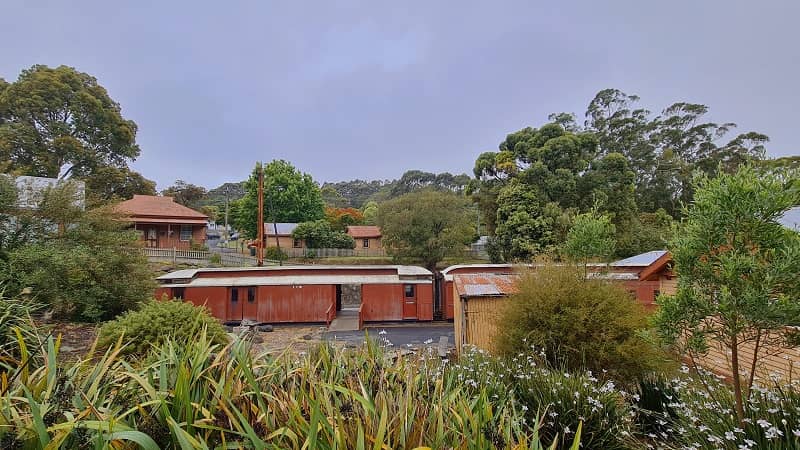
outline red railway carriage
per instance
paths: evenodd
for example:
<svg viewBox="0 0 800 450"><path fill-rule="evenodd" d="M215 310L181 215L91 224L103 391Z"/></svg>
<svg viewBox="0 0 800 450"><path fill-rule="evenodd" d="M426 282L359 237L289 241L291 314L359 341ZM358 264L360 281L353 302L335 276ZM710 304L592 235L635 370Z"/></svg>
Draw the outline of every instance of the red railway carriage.
<svg viewBox="0 0 800 450"><path fill-rule="evenodd" d="M309 265L269 267L190 269L172 272L158 278L160 285L155 294L156 298L164 296L184 299L198 305L206 305L214 316L224 321L250 320L263 323L328 322L342 309L358 310L362 321L390 321L413 320L425 321L433 319L433 277L431 272L423 268L412 266L344 266Z"/></svg>

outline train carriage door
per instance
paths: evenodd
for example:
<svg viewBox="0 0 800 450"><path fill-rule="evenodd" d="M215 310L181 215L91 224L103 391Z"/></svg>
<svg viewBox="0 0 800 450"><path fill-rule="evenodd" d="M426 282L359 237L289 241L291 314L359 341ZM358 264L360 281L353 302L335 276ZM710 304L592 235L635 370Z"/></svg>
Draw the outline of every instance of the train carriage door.
<svg viewBox="0 0 800 450"><path fill-rule="evenodd" d="M403 320L413 320L417 319L417 292L416 285L412 284L404 284L403 301Z"/></svg>
<svg viewBox="0 0 800 450"><path fill-rule="evenodd" d="M229 287L228 290L228 294L227 315L226 319L230 321L241 321L243 318L243 309L242 300L240 297L240 288L236 287Z"/></svg>
<svg viewBox="0 0 800 450"><path fill-rule="evenodd" d="M245 320L258 321L258 289L254 286L240 288L240 292L239 297L243 300L242 305L242 319Z"/></svg>

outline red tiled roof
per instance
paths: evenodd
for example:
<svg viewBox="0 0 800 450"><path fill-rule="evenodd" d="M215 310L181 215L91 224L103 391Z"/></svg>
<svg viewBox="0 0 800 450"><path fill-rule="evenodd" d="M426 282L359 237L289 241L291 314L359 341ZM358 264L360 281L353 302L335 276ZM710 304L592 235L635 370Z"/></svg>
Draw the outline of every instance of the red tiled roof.
<svg viewBox="0 0 800 450"><path fill-rule="evenodd" d="M134 222L136 218L150 218L149 222L153 222L152 218L178 219L190 221L193 223L204 223L209 218L206 215L187 207L174 202L172 197L151 196L143 195L135 195L132 199L124 201L115 206L116 211L128 215Z"/></svg>
<svg viewBox="0 0 800 450"><path fill-rule="evenodd" d="M516 282L520 276L513 274L484 274L457 274L453 276L453 280L455 288L459 295L465 297L504 296L517 292Z"/></svg>
<svg viewBox="0 0 800 450"><path fill-rule="evenodd" d="M382 236L381 232L380 227L376 226L347 226L347 234L355 238L377 238Z"/></svg>

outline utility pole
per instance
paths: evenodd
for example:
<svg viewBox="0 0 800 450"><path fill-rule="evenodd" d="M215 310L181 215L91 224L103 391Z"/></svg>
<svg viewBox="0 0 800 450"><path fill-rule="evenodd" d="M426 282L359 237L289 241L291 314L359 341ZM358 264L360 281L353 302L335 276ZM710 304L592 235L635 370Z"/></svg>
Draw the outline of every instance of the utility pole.
<svg viewBox="0 0 800 450"><path fill-rule="evenodd" d="M225 191L225 217L224 221L225 221L224 227L225 231L225 238L226 242L229 240L230 236L228 225L229 213L229 193L230 187L226 184Z"/></svg>
<svg viewBox="0 0 800 450"><path fill-rule="evenodd" d="M257 224L258 230L257 253L257 266L263 266L264 228L264 203L263 199L264 193L263 166L260 162L258 165L258 219Z"/></svg>

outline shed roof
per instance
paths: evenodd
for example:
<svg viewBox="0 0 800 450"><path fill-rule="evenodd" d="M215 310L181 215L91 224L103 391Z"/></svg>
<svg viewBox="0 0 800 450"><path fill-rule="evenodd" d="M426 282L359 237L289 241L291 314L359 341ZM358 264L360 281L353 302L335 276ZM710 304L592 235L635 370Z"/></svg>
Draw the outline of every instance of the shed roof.
<svg viewBox="0 0 800 450"><path fill-rule="evenodd" d="M516 285L519 276L514 274L456 274L453 278L456 291L460 297L504 296L517 292Z"/></svg>
<svg viewBox="0 0 800 450"><path fill-rule="evenodd" d="M380 227L376 226L365 225L363 226L347 226L347 234L355 238L376 238L382 236Z"/></svg>
<svg viewBox="0 0 800 450"><path fill-rule="evenodd" d="M186 269L175 271L159 276L156 280L168 280L193 278L198 274L204 272L264 272L288 270L296 270L313 275L313 271L328 271L337 269L367 271L371 269L381 270L390 269L396 270L398 277L431 276L431 272L424 268L415 266L393 265L292 265L257 267L231 267L209 268Z"/></svg>
<svg viewBox="0 0 800 450"><path fill-rule="evenodd" d="M361 284L431 284L433 280L408 280L402 279L397 275L372 275L368 274L358 275L310 275L296 276L287 275L275 276L230 277L198 278L194 279L182 278L179 282L166 284L165 287L207 287L230 286L262 286L313 285Z"/></svg>
<svg viewBox="0 0 800 450"><path fill-rule="evenodd" d="M264 224L264 231L266 235L271 236L275 236L275 228L277 225L277 236L290 236L298 225L297 223L274 223L269 222Z"/></svg>
<svg viewBox="0 0 800 450"><path fill-rule="evenodd" d="M647 252L627 258L609 264L613 267L646 267L652 264L668 252L665 250L656 250Z"/></svg>
<svg viewBox="0 0 800 450"><path fill-rule="evenodd" d="M178 219L182 221L181 223L195 223L204 224L207 222L208 216L192 209L174 202L172 197L140 195L135 195L132 199L127 200L120 203L115 206L115 210L121 213L128 215L134 221L138 218L155 218ZM158 222L154 220L148 220L151 222Z"/></svg>

